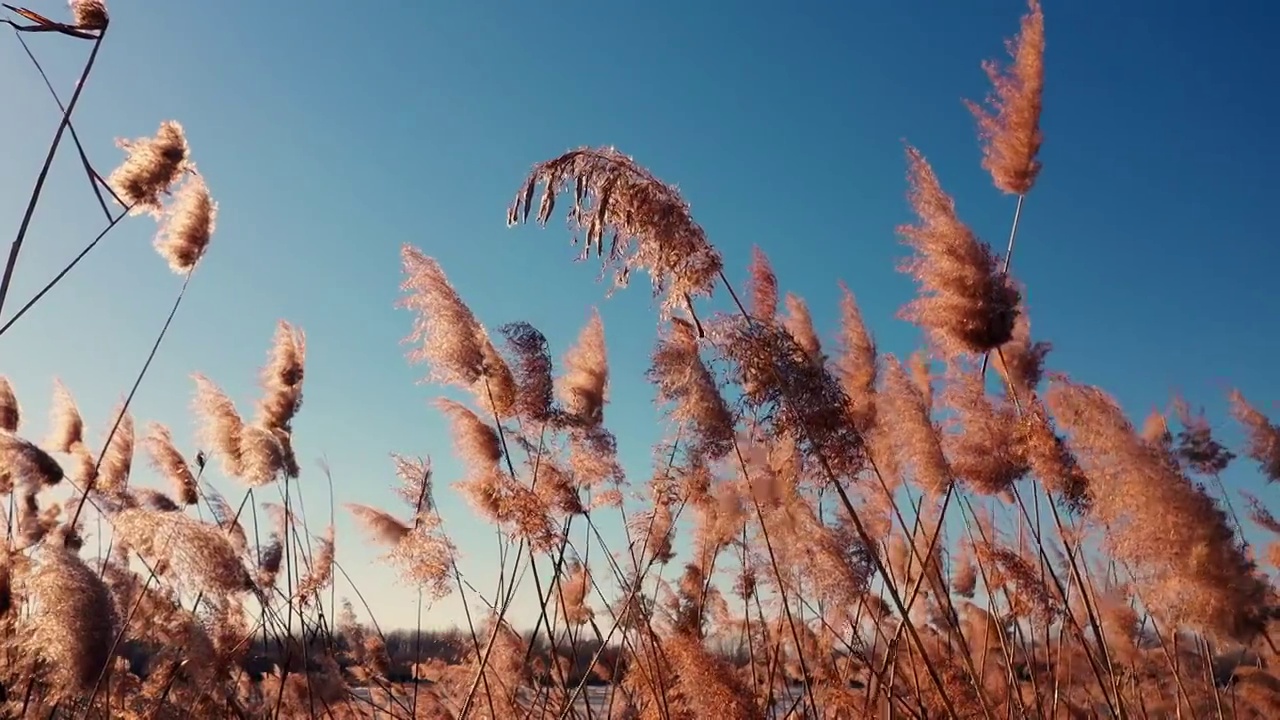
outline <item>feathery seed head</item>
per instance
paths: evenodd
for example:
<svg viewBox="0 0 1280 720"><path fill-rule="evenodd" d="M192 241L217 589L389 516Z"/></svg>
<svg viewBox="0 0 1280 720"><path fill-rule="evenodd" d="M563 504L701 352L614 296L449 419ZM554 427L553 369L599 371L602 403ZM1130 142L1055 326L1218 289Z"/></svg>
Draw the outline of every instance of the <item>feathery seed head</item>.
<svg viewBox="0 0 1280 720"><path fill-rule="evenodd" d="M1255 635L1266 588L1240 547L1225 514L1202 488L1190 482L1176 465L1167 461L1168 454L1142 440L1110 396L1095 388L1077 385L1063 379L1052 382L1046 401L1063 427L1085 470L1098 488L1091 495L1091 515L1108 531L1108 548L1127 568L1142 591L1144 606L1157 617L1246 641Z"/></svg>
<svg viewBox="0 0 1280 720"><path fill-rule="evenodd" d="M993 61L984 62L983 67L993 86L985 107L971 101L965 102L978 121L979 133L984 144L983 167L989 171L997 187L1008 194L1025 195L1032 188L1041 168L1037 157L1042 141L1039 119L1041 114L1044 79L1043 59L1045 43L1043 14L1038 0L1029 0L1029 14L1022 18L1020 34L1007 46L1014 62L1005 72Z"/></svg>
<svg viewBox="0 0 1280 720"><path fill-rule="evenodd" d="M1247 438L1246 455L1259 463L1263 473L1268 482L1280 482L1280 428L1275 425L1260 411L1248 402L1240 392L1233 390L1230 396L1231 413L1245 429Z"/></svg>
<svg viewBox="0 0 1280 720"><path fill-rule="evenodd" d="M841 283L841 345L834 371L844 392L848 398L850 419L858 433L868 433L875 426L876 407L876 382L878 375L878 362L877 349L873 338L866 327L854 296L850 290Z"/></svg>
<svg viewBox="0 0 1280 720"><path fill-rule="evenodd" d="M332 582L332 575L335 552L335 538L333 525L329 525L324 535L319 539L319 547L315 552L310 571L299 583L295 595L303 605L307 603ZM277 571L280 563L276 561Z"/></svg>
<svg viewBox="0 0 1280 720"><path fill-rule="evenodd" d="M171 498L161 491L151 488L136 488L129 491L129 496L134 506L146 508L160 512L177 512L182 508Z"/></svg>
<svg viewBox="0 0 1280 720"><path fill-rule="evenodd" d="M560 579L559 588L560 599L563 603L566 620L572 625L583 625L590 621L594 614L592 609L587 604L587 598L591 584L591 576L586 566L579 562L572 562Z"/></svg>
<svg viewBox="0 0 1280 720"><path fill-rule="evenodd" d="M0 431L16 433L19 427L21 414L20 407L10 382L6 377L0 376Z"/></svg>
<svg viewBox="0 0 1280 720"><path fill-rule="evenodd" d="M899 361L894 356L887 356L885 385L879 396L879 406L894 429L892 438L899 461L913 470L916 483L926 491L939 496L945 493L951 481L952 471L942 450L927 402L917 383L913 382Z"/></svg>
<svg viewBox="0 0 1280 720"><path fill-rule="evenodd" d="M193 170L189 160L189 150L182 126L175 121L163 121L155 137L132 140L118 140L116 144L127 152L127 159L112 172L107 182L134 215L146 212L159 216L162 210L162 196L168 195L172 186L185 174Z"/></svg>
<svg viewBox="0 0 1280 720"><path fill-rule="evenodd" d="M391 547L396 546L412 530L411 526L407 525L388 513L373 507L361 504L347 503L345 506L361 526L376 542Z"/></svg>
<svg viewBox="0 0 1280 720"><path fill-rule="evenodd" d="M593 310L591 317L580 333L578 341L564 357L565 373L560 380L559 392L561 403L567 413L578 423L585 426L599 425L603 420L603 408L607 401L608 379L608 368L603 325L599 312Z"/></svg>
<svg viewBox="0 0 1280 720"><path fill-rule="evenodd" d="M395 474L400 481L400 486L396 488L396 492L407 505L414 510L415 515L435 509L432 482L433 473L430 457L411 458L393 453L391 456L396 468Z"/></svg>
<svg viewBox="0 0 1280 720"><path fill-rule="evenodd" d="M183 274L191 272L206 252L215 229L218 206L212 199L202 176L191 174L176 192L175 201L165 214L159 231L153 243L158 254L165 259L174 273Z"/></svg>
<svg viewBox="0 0 1280 720"><path fill-rule="evenodd" d="M404 341L417 346L407 354L410 362L428 364L428 380L470 389L482 378L485 366L484 332L472 312L449 282L438 262L406 244L402 249L404 280L400 288L405 294L397 305L411 310L416 314L412 331Z"/></svg>
<svg viewBox="0 0 1280 720"><path fill-rule="evenodd" d="M480 342L483 358L481 377L472 390L480 406L490 413L500 418L510 418L515 412L518 399L518 390L514 374L504 358L498 351L484 326L480 326Z"/></svg>
<svg viewBox="0 0 1280 720"><path fill-rule="evenodd" d="M117 411L105 451L99 461L99 473L94 488L109 496L119 496L123 494L128 482L132 466L135 449L135 436L132 416L122 406Z"/></svg>
<svg viewBox="0 0 1280 720"><path fill-rule="evenodd" d="M36 567L27 581L33 608L22 634L24 645L33 658L41 662L55 693L65 697L90 689L109 660L114 635L115 613L109 592L98 573L86 565L71 549L46 544L38 553Z"/></svg>
<svg viewBox="0 0 1280 720"><path fill-rule="evenodd" d="M903 309L903 317L925 329L931 341L947 360L967 352L979 355L1003 345L1012 338L1021 295L1008 277L1002 272L990 247L978 239L956 214L953 200L943 191L931 167L917 150L909 147L907 153L909 162L910 200L918 219L918 224L901 226L898 231L915 253L901 268L916 279L922 294Z"/></svg>
<svg viewBox="0 0 1280 720"><path fill-rule="evenodd" d="M199 428L202 444L212 449L221 459L225 474L236 478L243 473L243 462L241 446L241 439L244 429L244 423L230 398L208 378L199 373L192 376L196 384L193 408L200 422Z"/></svg>
<svg viewBox="0 0 1280 720"><path fill-rule="evenodd" d="M283 473L293 478L298 476L296 461L292 453L292 449L283 443L288 437L280 430L275 431L255 425L245 425L241 431L239 452L242 465L238 478L251 486L258 487L268 485L276 481Z"/></svg>
<svg viewBox="0 0 1280 720"><path fill-rule="evenodd" d="M955 412L949 423L951 431L943 435L943 444L955 474L980 494L996 495L1011 489L1012 485L1026 475L1029 469L1020 439L1024 430L1015 405L987 396L981 376L977 372L955 369L950 372L942 394L944 403Z"/></svg>
<svg viewBox="0 0 1280 720"><path fill-rule="evenodd" d="M45 442L51 451L69 453L78 445L82 444L84 439L84 423L73 397L63 383L56 379L51 415L51 429L49 439Z"/></svg>
<svg viewBox="0 0 1280 720"><path fill-rule="evenodd" d="M1020 401L1029 398L1035 391L1043 377L1045 360L1052 347L1051 343L1040 341L1032 341L1030 334L1030 322L1024 308L1020 308L1013 326L1011 338L997 349L993 358L995 368L1007 384L1011 385Z"/></svg>
<svg viewBox="0 0 1280 720"><path fill-rule="evenodd" d="M574 197L568 220L580 231L585 231L583 259L593 251L602 259L605 270L614 268L616 287L625 287L633 270L645 270L651 275L654 295L666 295L662 308L665 316L689 297L710 294L723 265L720 256L708 241L702 228L693 219L688 205L675 188L662 182L632 159L613 148L579 149L534 166L508 212L508 224L527 221L533 207L533 197L540 184L543 190L535 220L544 226L553 213L556 197L573 185ZM612 236L607 253L604 247L606 234Z"/></svg>
<svg viewBox="0 0 1280 720"><path fill-rule="evenodd" d="M848 418L848 402L835 376L822 364L814 363L788 331L776 324L761 324L735 316L716 321L710 331L724 356L732 365L732 379L742 387L745 401L769 419L769 430L774 438L795 437L803 442L807 455L828 466L838 476L852 476L862 469L864 444Z"/></svg>
<svg viewBox="0 0 1280 720"><path fill-rule="evenodd" d="M1217 475L1224 471L1235 457L1233 453L1215 439L1208 421L1203 411L1193 414L1184 400L1178 398L1174 404L1175 412L1182 427L1175 437L1175 453L1178 458L1190 471L1203 475Z"/></svg>
<svg viewBox="0 0 1280 720"><path fill-rule="evenodd" d="M749 268L749 296L751 300L750 314L760 322L772 322L777 314L779 288L776 275L767 256L759 246L755 245L752 249L752 256Z"/></svg>
<svg viewBox="0 0 1280 720"><path fill-rule="evenodd" d="M150 423L147 437L143 441L144 446L150 456L152 466L163 474L172 485L178 502L184 505L195 505L198 501L198 491L195 478L186 460L176 448L169 429L160 423Z"/></svg>
<svg viewBox="0 0 1280 720"><path fill-rule="evenodd" d="M32 493L44 486L57 484L64 476L61 466L47 453L32 443L8 432L0 432L0 484L23 488Z"/></svg>
<svg viewBox="0 0 1280 720"><path fill-rule="evenodd" d="M547 340L541 332L528 323L518 322L502 326L499 331L504 338L506 347L513 360L512 367L516 391L515 412L518 416L538 423L547 421L555 416L552 364Z"/></svg>
<svg viewBox="0 0 1280 720"><path fill-rule="evenodd" d="M257 423L266 429L291 431L291 422L302 405L305 368L306 346L305 333L282 320L278 322L267 364L262 369L260 381L263 394L257 405Z"/></svg>
<svg viewBox="0 0 1280 720"><path fill-rule="evenodd" d="M104 0L69 0L69 5L72 12L74 25L81 30L103 30L109 25L109 17Z"/></svg>
<svg viewBox="0 0 1280 720"><path fill-rule="evenodd" d="M657 389L657 402L670 405L669 417L675 424L688 432L685 436L689 455L698 460L719 460L732 451L735 425L734 416L720 391L716 379L699 354L695 331L690 324L678 318L672 318L669 330L656 347L647 376Z"/></svg>
<svg viewBox="0 0 1280 720"><path fill-rule="evenodd" d="M219 527L201 522L179 512L162 512L150 509L130 508L119 511L113 521L113 525L121 540L154 566L159 563L167 567L180 585L193 592L201 592L216 598L235 594L253 588L252 581L239 559L239 555L225 531Z"/></svg>
<svg viewBox="0 0 1280 720"><path fill-rule="evenodd" d="M487 472L496 467L502 456L501 442L496 430L482 420L471 410L458 402L445 398L439 398L435 405L446 415L451 424L455 450L471 472Z"/></svg>
<svg viewBox="0 0 1280 720"><path fill-rule="evenodd" d="M791 293L786 293L785 300L786 315L783 321L784 326L810 361L820 365L826 361L822 352L820 342L813 326L812 318L807 305L802 298Z"/></svg>

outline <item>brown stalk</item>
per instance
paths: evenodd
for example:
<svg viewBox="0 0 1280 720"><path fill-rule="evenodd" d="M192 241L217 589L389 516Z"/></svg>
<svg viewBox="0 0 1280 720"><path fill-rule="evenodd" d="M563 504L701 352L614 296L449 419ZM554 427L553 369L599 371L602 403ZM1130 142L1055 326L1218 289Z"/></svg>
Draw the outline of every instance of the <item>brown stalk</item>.
<svg viewBox="0 0 1280 720"><path fill-rule="evenodd" d="M630 535L630 529L623 507L618 507L622 517L622 526L628 538L628 550L631 556L633 565L637 570L637 576L633 587L629 592L623 606L624 611L639 592L644 579L657 558L650 558L643 571L639 570L641 561L645 557L656 516L651 517L638 557L635 551L635 544ZM669 479L674 466L674 462L682 437L681 431L678 430L667 459L663 472L663 477ZM627 585L625 574L616 564L611 554L606 552L605 556L620 583ZM589 526L603 547L604 543L590 517L590 510L585 515ZM585 686L585 677L568 700L571 705ZM673 517L673 524L682 512L684 505L683 500ZM603 650L603 645L597 653L597 657ZM608 636L612 637L612 628ZM601 597L605 599L602 592ZM615 629L617 624L615 619Z"/></svg>
<svg viewBox="0 0 1280 720"><path fill-rule="evenodd" d="M514 574L520 563L520 556L527 542L522 538L519 544L513 567L513 578L505 601L494 623L494 628L467 697L460 715L460 720L465 720L474 699L474 695L486 668L496 638L500 630L504 616L512 601L518 584ZM530 548L529 561L532 568L535 587L539 602L543 609L540 617L546 628L549 641L554 648L555 639L545 615L547 600L543 592L532 547ZM502 453L512 480L518 479L510 454L503 426L495 410L493 414L496 429L502 448ZM483 378L491 409L497 407L487 374ZM530 484L531 489L535 488L538 480L536 465Z"/></svg>
<svg viewBox="0 0 1280 720"><path fill-rule="evenodd" d="M784 614L792 636L804 680L805 694L815 713L820 714L812 692L812 686L799 635L796 629L785 587L785 582L778 564L759 502L753 497L753 506L761 529L771 566L778 583L778 591L781 596ZM735 437L734 453L744 478L750 486L748 467Z"/></svg>
<svg viewBox="0 0 1280 720"><path fill-rule="evenodd" d="M68 127L87 177L98 201L109 222L112 216L101 193L101 188L106 188L116 202L123 206L125 204L110 186L92 166L88 159L87 154L79 138L73 123L68 122ZM16 33L16 37L37 70L59 109L63 114L67 114L67 110L57 93L43 68L31 50L21 33Z"/></svg>
<svg viewBox="0 0 1280 720"><path fill-rule="evenodd" d="M70 125L70 120L91 72L106 32L104 27L94 38L94 44L72 95L64 112L30 196L16 236L11 244L8 258L0 282L0 312L2 310L9 291L16 265L32 219L53 161L64 133ZM5 5L16 11L19 9Z"/></svg>
<svg viewBox="0 0 1280 720"><path fill-rule="evenodd" d="M847 513L861 542L871 548L874 544L850 498L836 477L825 456L818 452L817 458L829 484L835 487L838 496ZM923 655L927 656L923 642L913 623L909 620L901 597L897 589L891 582L887 582L886 587L896 608L902 616L909 636ZM949 714L954 717L958 716L937 670L931 662L925 661L925 667ZM724 273L720 270L719 278L730 294L736 306L749 323L757 322L748 312L738 297ZM882 562L877 553L869 553L876 570L885 578L889 577ZM990 710L984 702L984 712L990 719ZM872 469L876 474L880 474L871 461ZM808 428L802 426L807 434Z"/></svg>

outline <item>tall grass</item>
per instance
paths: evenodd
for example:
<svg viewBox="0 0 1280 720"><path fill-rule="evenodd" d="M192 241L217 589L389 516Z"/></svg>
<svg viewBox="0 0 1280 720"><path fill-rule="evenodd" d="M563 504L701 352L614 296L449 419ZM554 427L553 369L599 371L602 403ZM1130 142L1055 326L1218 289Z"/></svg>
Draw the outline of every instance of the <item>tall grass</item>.
<svg viewBox="0 0 1280 720"><path fill-rule="evenodd" d="M440 399L465 475L453 486L495 530L502 582L488 593L470 583L437 509L430 459L394 457L402 508L345 507L423 602L459 592L467 623L446 634L379 627L376 610L341 566L331 517L318 527L304 510L292 434L305 380L306 335L283 321L272 339L256 406L247 414L203 374L192 383L203 450L186 458L162 423L137 428L126 400L108 421L108 441L92 448L70 389L57 385L51 436L26 438L16 390L0 376L0 492L6 544L0 563L0 703L9 717L834 718L1280 717L1275 587L1243 535L1246 524L1280 535L1280 522L1252 495L1237 507L1220 475L1237 457L1214 438L1209 420L1180 401L1136 428L1108 394L1050 370L1049 343L1034 338L1012 263L1019 221L1039 171L1044 16L1032 0L1006 66L988 63L992 97L971 105L994 186L1017 200L1003 255L974 235L921 151L906 148L908 197L918 219L899 229L919 293L900 315L923 330L923 349L906 359L879 352L852 292L844 288L836 342L823 342L801 297L783 291L764 251L756 249L746 284L731 284L719 255L677 191L615 148L579 149L536 165L519 189L507 220L548 224L563 206L580 243L625 285L636 270L649 274L663 327L647 376L664 408L667 432L648 480L626 477L604 411L610 378L604 323L594 314L557 364L547 337L523 321L486 331L435 260L406 245L402 306L413 314L409 360L422 365L430 382L469 394L469 402ZM17 36L51 32L93 47L60 123L8 256L0 298L2 309L51 160L69 135L105 216L105 230L3 325L0 338L129 214L158 217L157 251L184 280L150 354L154 358L214 233L217 207L194 165L180 124L163 122L155 136L121 144L127 156L113 173L99 175L75 131L73 111L110 23L101 1L75 0L67 23L8 6ZM1271 483L1280 479L1280 429L1237 392L1230 404L1249 441L1241 451ZM508 618L522 582L531 582L539 605L535 626L517 631ZM130 484L139 449L172 485L167 493ZM105 552L87 556L85 522L105 522ZM244 495L227 499L203 480L213 472L239 481ZM622 524L627 547L610 547L600 526ZM67 504L49 498L59 484L74 489Z"/></svg>

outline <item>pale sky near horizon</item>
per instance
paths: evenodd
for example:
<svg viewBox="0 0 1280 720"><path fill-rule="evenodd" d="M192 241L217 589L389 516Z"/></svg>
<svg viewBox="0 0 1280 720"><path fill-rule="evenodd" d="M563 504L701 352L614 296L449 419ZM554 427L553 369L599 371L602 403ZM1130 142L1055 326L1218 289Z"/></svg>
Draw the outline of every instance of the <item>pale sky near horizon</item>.
<svg viewBox="0 0 1280 720"><path fill-rule="evenodd" d="M400 245L409 242L438 260L483 324L530 321L548 336L559 359L596 305L603 314L612 376L609 420L633 485L641 487L650 474L649 449L662 435L643 378L657 322L644 277L608 300L594 263L577 264L560 216L547 230L504 227L505 209L532 164L580 145L614 145L680 188L738 280L755 243L770 255L783 287L806 297L825 340L834 340L839 280L851 286L883 350L904 355L917 346L917 330L894 317L914 289L893 267L905 253L893 229L911 218L905 200L903 139L925 152L965 220L992 245L1003 247L1013 206L982 171L973 120L960 101L987 93L981 60L1000 57L1026 6L1016 0L966 2L573 2L561 3L113 0L111 28L75 116L92 162L105 174L122 158L113 139L151 135L164 118L184 123L195 161L221 206L214 243L133 406L140 427L152 419L172 425L180 446L194 453L190 372L203 371L247 408L277 320L285 318L308 333L306 400L295 427L308 518L318 535L329 515L328 489L316 463L324 457L333 471L335 499L399 510L389 452L433 457L439 505L473 582L488 592L497 577L492 535L449 486L458 476L445 423L430 403L440 389L415 383L424 373L403 360L411 316L397 308ZM1265 90L1279 61L1273 40L1280 11L1258 0L1225 4L1046 0L1047 64L1042 178L1027 201L1013 270L1026 289L1034 334L1055 344L1050 367L1112 391L1137 419L1181 392L1238 448L1240 433L1225 415L1225 393L1234 386L1280 419L1274 270L1280 257L1271 205L1280 190L1276 95ZM113 404L129 389L181 283L151 250L152 220L129 218L35 310L0 339L0 372L10 377L29 416L25 434L42 437L54 376L69 385L97 439ZM1 30L0 221L15 229L57 122L58 110L11 32ZM99 231L103 223L69 142L63 146L19 264L5 319ZM339 507L337 554L385 628L414 625L416 603ZM90 43L50 35L26 37L65 100ZM456 594L425 613L428 627L462 622ZM1227 475L1232 487L1260 491L1253 465L1242 461ZM511 614L518 625L531 625L537 607L522 601ZM27 0L37 12L63 18L63 2ZM152 482L140 459L139 482Z"/></svg>

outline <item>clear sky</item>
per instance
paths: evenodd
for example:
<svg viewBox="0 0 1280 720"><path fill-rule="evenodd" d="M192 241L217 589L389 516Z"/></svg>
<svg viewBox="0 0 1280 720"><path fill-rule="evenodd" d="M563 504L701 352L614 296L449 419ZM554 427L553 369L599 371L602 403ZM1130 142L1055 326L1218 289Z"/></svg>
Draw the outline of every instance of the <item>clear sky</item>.
<svg viewBox="0 0 1280 720"><path fill-rule="evenodd" d="M463 568L484 589L493 586L492 537L447 486L458 477L444 424L399 346L412 319L396 308L402 242L436 257L484 324L526 320L545 331L559 357L597 304L604 316L614 386L607 415L634 483L643 484L658 429L643 378L656 318L644 283L607 301L594 265L574 264L567 229L506 229L505 208L531 164L580 145L615 145L681 188L736 279L742 277L752 243L768 251L784 286L808 298L821 331L832 336L840 279L854 290L883 349L904 354L917 346L916 329L893 318L914 288L893 266L905 253L893 230L907 219L902 140L920 146L978 234L1002 247L1014 202L991 187L963 98L981 98L988 88L979 62L1000 56L1025 7L1016 0L824 2L334 2L330 0L112 0L112 26L75 120L92 159L105 174L120 160L113 139L151 135L163 118L183 122L197 163L221 206L217 235L134 407L137 419L168 422L183 447L193 450L189 372L204 371L247 407L277 319L289 319L308 333L306 401L295 428L309 515L318 533L329 502L316 460L328 457L338 499L397 509L388 452L432 455L446 525L469 557ZM1268 412L1280 409L1276 222L1279 100L1274 92L1276 8L1259 0L1228 3L1046 0L1047 66L1042 177L1027 202L1013 271L1027 286L1034 335L1055 343L1051 366L1114 392L1135 416L1181 392L1209 408L1229 440L1240 436L1224 415L1224 392L1236 385ZM150 249L153 221L131 218L29 316L0 340L0 372L9 375L30 414L28 434L41 437L54 374L68 383L97 438L113 404L128 390L181 282ZM57 110L15 39L0 31L1 219L14 229L56 123ZM58 162L20 263L8 311L21 304L94 235L103 222L68 144ZM414 601L339 513L338 554L386 626L413 625ZM90 43L38 35L28 39L66 98ZM425 623L445 626L459 619L456 598L432 608ZM61 17L61 2L29 0L34 10ZM1252 471L1241 465L1230 481L1256 489ZM525 604L512 617L526 625L537 610Z"/></svg>

